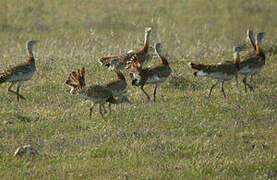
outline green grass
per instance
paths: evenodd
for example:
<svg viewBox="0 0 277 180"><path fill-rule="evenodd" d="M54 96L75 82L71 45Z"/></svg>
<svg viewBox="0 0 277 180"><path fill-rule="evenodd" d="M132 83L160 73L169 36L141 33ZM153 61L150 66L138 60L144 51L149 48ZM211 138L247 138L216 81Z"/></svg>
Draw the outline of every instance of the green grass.
<svg viewBox="0 0 277 180"><path fill-rule="evenodd" d="M17 103L14 95L6 93L9 84L0 84L0 179L185 179L277 179L277 92L276 88L277 76L277 33L277 2L270 0L244 0L236 2L231 0L222 1L186 0L175 2L167 0L151 1L116 0L112 1L78 1L70 0L44 1L26 0L10 1L2 0L0 14L0 70L26 60L25 42L30 39L36 39L40 42L33 48L37 64L37 71L32 80L23 84L22 93L28 100ZM70 71L86 66L86 78L88 83L102 84L114 78L114 74L102 67L96 62L99 57L126 52L131 49L138 49L143 41L144 29L148 26L152 27L151 46L160 41L173 70L172 74L168 81L160 86L157 92L157 103L144 104L145 97L138 88L129 86L127 95L133 104L124 106L124 111L119 107L113 106L114 114L107 114L104 121L96 108L91 120L88 115L90 103L68 93L69 89L64 83ZM186 64L190 61L209 63L215 63L232 58L232 46L246 43L245 38L247 28L252 28L256 32L265 30L266 34L263 43L267 56L265 69L254 78L255 92L245 93L240 77L240 90L236 88L234 80L225 83L226 99L224 99L218 86L214 91L211 98L207 98L208 90L215 81L207 78L195 78ZM16 158L12 156L17 147L24 144L31 144L38 150L40 155L33 157L28 156ZM154 86L148 85L144 88L152 94ZM152 59L153 65L159 61Z"/></svg>

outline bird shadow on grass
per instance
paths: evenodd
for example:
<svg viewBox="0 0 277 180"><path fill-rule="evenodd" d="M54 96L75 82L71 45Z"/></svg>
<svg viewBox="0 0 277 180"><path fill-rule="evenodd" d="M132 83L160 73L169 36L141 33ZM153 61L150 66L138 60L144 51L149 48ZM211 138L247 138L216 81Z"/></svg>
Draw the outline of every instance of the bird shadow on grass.
<svg viewBox="0 0 277 180"><path fill-rule="evenodd" d="M20 122L25 122L26 123L31 121L31 118L21 114L17 113L14 114L15 119L22 121Z"/></svg>
<svg viewBox="0 0 277 180"><path fill-rule="evenodd" d="M190 79L186 78L182 76L171 76L171 77L168 82L169 82L168 84L168 88L172 88L182 90L198 90L203 89L203 85L199 82L197 81L193 81Z"/></svg>

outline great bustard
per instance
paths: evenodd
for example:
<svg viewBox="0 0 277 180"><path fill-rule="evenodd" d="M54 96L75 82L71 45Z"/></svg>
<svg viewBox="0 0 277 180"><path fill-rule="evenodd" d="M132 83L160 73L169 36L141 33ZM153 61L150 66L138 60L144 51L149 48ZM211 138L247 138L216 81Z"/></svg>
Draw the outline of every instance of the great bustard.
<svg viewBox="0 0 277 180"><path fill-rule="evenodd" d="M167 59L162 55L161 49L161 45L162 44L158 43L155 46L155 50L158 56L160 63L160 64L155 67L142 69L140 61L134 55L133 63L132 61L131 68L136 70L135 71L135 75L132 75L133 80L132 81L132 85L137 86L139 86L145 95L147 96L148 101L149 103L151 99L150 97L144 89L144 85L147 84L155 84L154 94L153 92L154 101L155 103L156 97L156 92L159 84L163 82L168 78L171 73L171 69L169 66Z"/></svg>
<svg viewBox="0 0 277 180"><path fill-rule="evenodd" d="M246 76L243 78L243 82L245 86L245 92L247 92L247 87L249 87L251 91L254 88L248 83L247 82L247 77L250 75L256 74L258 73L264 68L265 64L265 59L266 57L262 47L262 40L264 36L265 33L264 32L260 32L256 34L255 51L254 55L253 53L252 53L247 56L243 57L243 59L240 65L240 69L238 73Z"/></svg>
<svg viewBox="0 0 277 180"><path fill-rule="evenodd" d="M223 85L222 86L221 90L225 98L226 96L226 95L224 91L224 83L225 81L233 79L233 77L237 75L240 65L240 57L239 53L242 49L242 47L237 46L233 48L233 63L225 62L220 64L212 65L208 65L198 64L191 62L190 61L189 66L193 69L199 70L193 74L198 77L210 77L218 80L216 82L210 89L209 96L209 98L211 94L213 89L215 88L217 84L221 83Z"/></svg>
<svg viewBox="0 0 277 180"><path fill-rule="evenodd" d="M27 62L17 65L11 68L9 68L0 73L0 83L11 82L10 86L8 87L8 91L17 95L17 100L18 102L21 97L21 99L25 99L21 94L20 96L19 91L24 82L32 78L36 70L35 59L33 55L33 45L38 41L34 40L31 40L27 42L27 50L28 58ZM18 82L16 91L13 91L12 88Z"/></svg>
<svg viewBox="0 0 277 180"><path fill-rule="evenodd" d="M73 71L68 78L65 83L69 86L71 87L71 89L70 93L72 94L76 94L81 97L85 99L90 100L93 102L90 108L90 114L89 112L90 119L92 116L93 109L95 105L95 104L99 104L99 111L102 117L104 118L104 116L102 108L104 104L108 102L114 104L118 104L126 102L130 102L129 101L127 97L122 95L116 99L115 99L113 94L111 90L104 86L98 85L91 85L87 86L85 83L85 68L83 67L81 71L79 68L77 72Z"/></svg>
<svg viewBox="0 0 277 180"><path fill-rule="evenodd" d="M150 60L150 56L148 53L149 49L151 28L149 27L148 26L145 30L145 35L144 44L142 48L140 50L136 51L131 50L128 53L115 56L103 57L99 59L99 63L102 65L112 69L116 69L121 70L125 69L132 58L134 56L136 56L140 63L143 64Z"/></svg>
<svg viewBox="0 0 277 180"><path fill-rule="evenodd" d="M249 29L247 31L247 40L249 41L251 48L247 54L241 57L242 61L246 58L248 58L252 56L255 56L256 54L256 49L255 40L256 42L254 35L253 30ZM254 81L253 80L253 78L254 74L251 74L250 77L250 82Z"/></svg>
<svg viewBox="0 0 277 180"><path fill-rule="evenodd" d="M127 89L127 83L125 78L123 74L120 70L115 69L114 71L116 75L117 79L113 80L112 81L105 84L104 87L105 87L111 90L113 94L114 97L118 97L124 95L126 93ZM109 109L111 113L111 103L109 103Z"/></svg>
<svg viewBox="0 0 277 180"><path fill-rule="evenodd" d="M241 60L242 60L246 57L255 56L256 54L255 39L253 32L253 30L249 29L247 29L247 38L245 38L249 41L251 48L247 54L243 56L241 56ZM238 79L238 75L239 75L238 73L235 77L236 81L236 85L238 89L238 83L239 85ZM225 61L225 63L233 63L233 61ZM252 74L251 76L251 82L252 80Z"/></svg>

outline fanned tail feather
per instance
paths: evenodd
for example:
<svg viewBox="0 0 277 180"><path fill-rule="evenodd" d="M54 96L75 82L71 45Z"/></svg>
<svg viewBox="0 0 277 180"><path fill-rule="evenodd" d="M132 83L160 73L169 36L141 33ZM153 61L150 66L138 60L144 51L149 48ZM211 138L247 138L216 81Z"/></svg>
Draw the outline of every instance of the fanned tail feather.
<svg viewBox="0 0 277 180"><path fill-rule="evenodd" d="M0 84L5 82L9 79L10 75L10 74L5 73L7 72L0 72Z"/></svg>
<svg viewBox="0 0 277 180"><path fill-rule="evenodd" d="M106 65L110 58L108 57L103 57L99 59L99 63L102 65Z"/></svg>

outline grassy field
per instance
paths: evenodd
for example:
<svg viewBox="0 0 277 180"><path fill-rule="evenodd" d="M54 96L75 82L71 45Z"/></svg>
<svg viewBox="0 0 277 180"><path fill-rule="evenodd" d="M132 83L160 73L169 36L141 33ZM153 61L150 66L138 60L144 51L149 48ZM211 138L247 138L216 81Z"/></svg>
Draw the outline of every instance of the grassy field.
<svg viewBox="0 0 277 180"><path fill-rule="evenodd" d="M0 179L277 179L277 10L277 1L269 0L243 0L239 1L227 0L184 0L174 1L166 0L146 1L118 0L88 1L63 0L51 1L23 0L10 1L0 0L0 70L27 60L25 41L32 39L40 40L33 49L37 65L37 71L34 77L23 85L22 93L28 100L17 103L15 95L7 94L8 84L0 84ZM89 120L89 102L69 94L69 89L64 83L70 71L85 66L87 83L103 84L114 78L114 74L97 64L99 57L121 53L140 48L144 37L144 27L152 27L151 46L160 41L173 71L171 77L158 88L156 103L145 104L145 97L139 88L129 86L127 95L133 103L122 108L114 106L114 114L108 114L104 121L96 108L93 117ZM234 80L225 83L226 100L222 95L218 86L214 91L211 98L207 98L208 92L215 80L193 77L193 71L186 65L190 61L209 63L216 63L232 58L232 46L246 44L246 31L249 27L255 31L266 31L263 43L267 58L264 70L254 78L255 92L245 93L240 77L240 90L236 88ZM39 152L38 156L13 157L14 152L19 145L32 144ZM152 94L153 85L148 85L145 89ZM158 64L158 59L153 59L150 65Z"/></svg>

